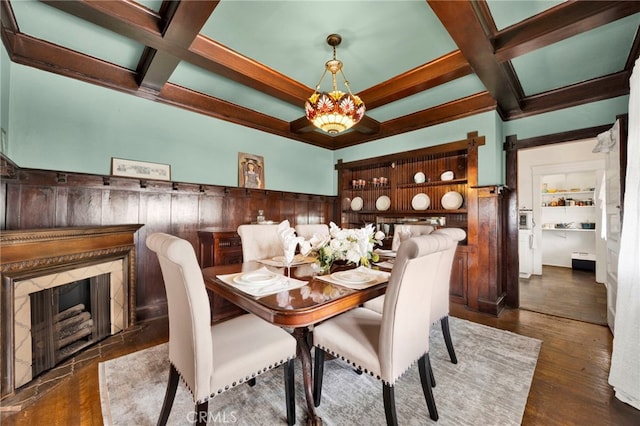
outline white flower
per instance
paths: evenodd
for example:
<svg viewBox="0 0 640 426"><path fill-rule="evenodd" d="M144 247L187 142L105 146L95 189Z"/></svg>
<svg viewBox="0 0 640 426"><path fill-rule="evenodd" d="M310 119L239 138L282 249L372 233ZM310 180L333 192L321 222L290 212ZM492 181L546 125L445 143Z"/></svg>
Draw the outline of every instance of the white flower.
<svg viewBox="0 0 640 426"><path fill-rule="evenodd" d="M317 254L318 262L322 265L329 265L337 260L345 261L349 263L368 265L371 259L375 261L378 257L373 252L374 244L381 244L385 236L383 232L375 232L374 224L368 224L364 228L354 229L342 229L332 222L330 224L330 236L319 237L315 235L307 242L311 246L311 250Z"/></svg>

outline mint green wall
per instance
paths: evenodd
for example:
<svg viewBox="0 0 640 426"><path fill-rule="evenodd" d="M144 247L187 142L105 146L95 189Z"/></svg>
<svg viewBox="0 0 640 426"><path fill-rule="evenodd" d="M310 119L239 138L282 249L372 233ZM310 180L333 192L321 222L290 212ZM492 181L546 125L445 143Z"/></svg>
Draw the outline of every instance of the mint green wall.
<svg viewBox="0 0 640 426"><path fill-rule="evenodd" d="M10 88L10 78L11 62L3 43L0 43L1 48L0 49L0 129L2 129L5 144L8 142L9 128L8 129L9 121L9 110ZM5 148L4 144L0 142L0 152L4 152Z"/></svg>
<svg viewBox="0 0 640 426"><path fill-rule="evenodd" d="M236 186L238 151L262 156L265 161L265 181L267 189L328 195L335 194L335 188L328 172L333 169L333 156L330 150L315 147L205 116L21 65L11 63L10 117L11 139L8 155L20 167L109 175L111 157L142 160L170 164L174 181Z"/></svg>
<svg viewBox="0 0 640 426"><path fill-rule="evenodd" d="M479 185L504 184L504 154L502 147L505 136L515 134L519 139L611 123L617 115L626 113L628 109L628 95L598 102L503 123L497 113L489 112L344 149L333 152L205 116L10 62L2 46L0 122L9 136L8 156L20 167L109 175L111 157L141 160L171 164L173 181L237 186L237 153L244 152L264 156L266 165L265 178L267 189L335 196L337 187L334 166L338 159L350 161L441 144L466 138L468 132L477 130L487 143L479 149Z"/></svg>
<svg viewBox="0 0 640 426"><path fill-rule="evenodd" d="M486 112L458 120L437 125L376 141L335 151L335 160L342 159L346 162L398 152L416 149L466 139L468 132L477 131L480 136L485 136L485 145L479 148L479 185L487 185L503 183L503 163L501 154L502 148L500 122L498 115L494 112Z"/></svg>

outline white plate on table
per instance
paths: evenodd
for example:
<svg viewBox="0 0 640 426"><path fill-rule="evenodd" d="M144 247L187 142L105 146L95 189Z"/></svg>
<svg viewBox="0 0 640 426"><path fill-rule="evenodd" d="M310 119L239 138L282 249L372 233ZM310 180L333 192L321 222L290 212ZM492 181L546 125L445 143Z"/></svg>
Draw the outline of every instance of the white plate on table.
<svg viewBox="0 0 640 426"><path fill-rule="evenodd" d="M385 195L383 195L378 198L376 202L376 206L377 210L381 211L385 211L389 209L391 204L390 198Z"/></svg>
<svg viewBox="0 0 640 426"><path fill-rule="evenodd" d="M342 271L336 272L331 274L331 277L337 281L346 284L363 284L371 282L376 278L371 275L365 272L354 270L349 270L347 271Z"/></svg>
<svg viewBox="0 0 640 426"><path fill-rule="evenodd" d="M358 211L362 209L363 207L363 199L360 197L355 197L351 202L351 209L354 211Z"/></svg>
<svg viewBox="0 0 640 426"><path fill-rule="evenodd" d="M374 252L383 257L396 257L397 253L396 251L385 249L375 249Z"/></svg>
<svg viewBox="0 0 640 426"><path fill-rule="evenodd" d="M459 192L453 191L449 191L442 196L441 203L443 208L447 210L455 210L459 209L462 205L463 201L463 196Z"/></svg>
<svg viewBox="0 0 640 426"><path fill-rule="evenodd" d="M423 193L419 193L414 196L411 203L414 210L425 210L429 207L430 203L430 199L427 195Z"/></svg>
<svg viewBox="0 0 640 426"><path fill-rule="evenodd" d="M249 285L265 285L274 283L279 280L283 276L269 271L259 270L257 271L249 272L237 276L233 279L235 283Z"/></svg>

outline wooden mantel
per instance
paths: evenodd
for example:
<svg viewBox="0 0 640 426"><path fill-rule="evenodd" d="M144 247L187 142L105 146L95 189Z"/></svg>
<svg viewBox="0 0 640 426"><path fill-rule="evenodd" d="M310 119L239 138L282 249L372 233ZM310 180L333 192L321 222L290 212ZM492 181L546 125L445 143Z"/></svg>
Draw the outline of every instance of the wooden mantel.
<svg viewBox="0 0 640 426"><path fill-rule="evenodd" d="M135 233L143 225L137 224L120 225L10 230L1 231L0 236L0 274L1 278L0 305L1 318L0 323L0 341L2 345L1 380L2 398L14 392L13 361L14 333L14 283L51 273L74 269L82 265L98 264L110 260L122 259L124 268L126 300L125 328L135 323L136 278Z"/></svg>

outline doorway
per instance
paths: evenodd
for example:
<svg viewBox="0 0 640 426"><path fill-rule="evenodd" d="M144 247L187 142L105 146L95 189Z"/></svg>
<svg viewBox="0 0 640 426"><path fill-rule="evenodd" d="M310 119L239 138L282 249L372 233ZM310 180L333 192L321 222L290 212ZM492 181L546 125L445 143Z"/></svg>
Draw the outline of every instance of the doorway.
<svg viewBox="0 0 640 426"><path fill-rule="evenodd" d="M519 244L520 261L519 296L520 308L571 319L606 325L607 297L602 271L606 264L605 244L601 240L598 233L601 219L600 206L595 206L596 182L601 183L604 160L601 155L591 152L597 141L594 137L582 140L518 150L517 189L518 207L519 211L531 211L533 215L533 225L529 237ZM587 255L598 268L598 273L582 267L581 258ZM593 223L594 229L590 229L589 223Z"/></svg>

